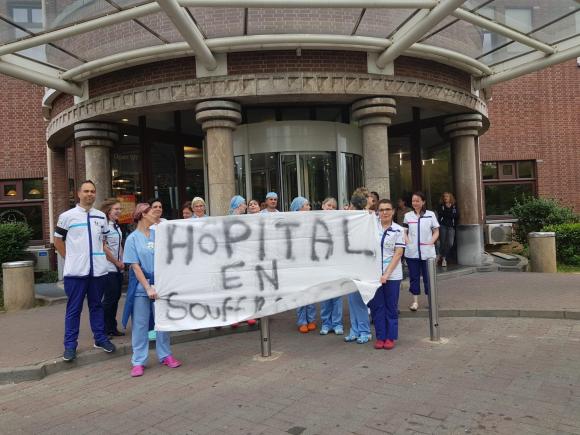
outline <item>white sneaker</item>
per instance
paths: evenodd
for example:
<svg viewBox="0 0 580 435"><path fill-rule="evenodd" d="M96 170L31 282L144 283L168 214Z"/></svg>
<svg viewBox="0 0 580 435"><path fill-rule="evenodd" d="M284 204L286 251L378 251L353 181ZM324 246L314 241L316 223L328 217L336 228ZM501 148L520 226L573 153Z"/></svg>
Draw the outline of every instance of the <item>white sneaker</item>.
<svg viewBox="0 0 580 435"><path fill-rule="evenodd" d="M443 258L441 264L442 267L447 267L447 262L445 258Z"/></svg>
<svg viewBox="0 0 580 435"><path fill-rule="evenodd" d="M410 310L413 311L417 311L419 306L417 302L413 302L409 307Z"/></svg>

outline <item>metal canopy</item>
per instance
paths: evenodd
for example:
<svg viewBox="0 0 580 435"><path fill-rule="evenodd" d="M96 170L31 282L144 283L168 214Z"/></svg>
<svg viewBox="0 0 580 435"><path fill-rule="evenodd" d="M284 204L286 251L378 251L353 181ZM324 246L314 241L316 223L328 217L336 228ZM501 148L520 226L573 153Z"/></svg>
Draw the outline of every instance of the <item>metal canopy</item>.
<svg viewBox="0 0 580 435"><path fill-rule="evenodd" d="M65 93L81 96L83 91L82 81L107 72L154 61L193 55L208 70L216 69L216 53L257 50L275 50L303 48L364 51L376 54L377 67L382 69L401 55L430 59L462 69L473 75L476 89L487 87L580 56L580 0L238 0L35 0L24 2L0 0L0 73L52 88Z"/></svg>

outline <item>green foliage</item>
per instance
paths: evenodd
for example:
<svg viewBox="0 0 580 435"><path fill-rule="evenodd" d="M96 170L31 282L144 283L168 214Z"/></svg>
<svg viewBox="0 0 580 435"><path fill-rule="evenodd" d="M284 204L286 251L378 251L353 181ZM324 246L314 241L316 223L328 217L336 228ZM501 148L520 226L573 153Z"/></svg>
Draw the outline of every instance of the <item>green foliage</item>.
<svg viewBox="0 0 580 435"><path fill-rule="evenodd" d="M580 223L567 223L569 224L553 225L549 225L543 228L542 231L556 232L556 240L557 258L559 263L571 265L576 265L580 266Z"/></svg>
<svg viewBox="0 0 580 435"><path fill-rule="evenodd" d="M32 235L32 229L27 224L19 222L20 223L4 223L0 224L0 263L12 261L17 261L26 258L25 250L29 242Z"/></svg>
<svg viewBox="0 0 580 435"><path fill-rule="evenodd" d="M517 199L515 204L510 210L510 214L518 219L518 223L515 229L516 240L523 244L527 244L527 233L541 231L545 226L579 222L579 216L575 214L570 208L563 206L553 199L528 197L520 201Z"/></svg>
<svg viewBox="0 0 580 435"><path fill-rule="evenodd" d="M43 271L45 272L35 273L35 283L39 284L42 283L56 283L58 280L58 272L56 271Z"/></svg>

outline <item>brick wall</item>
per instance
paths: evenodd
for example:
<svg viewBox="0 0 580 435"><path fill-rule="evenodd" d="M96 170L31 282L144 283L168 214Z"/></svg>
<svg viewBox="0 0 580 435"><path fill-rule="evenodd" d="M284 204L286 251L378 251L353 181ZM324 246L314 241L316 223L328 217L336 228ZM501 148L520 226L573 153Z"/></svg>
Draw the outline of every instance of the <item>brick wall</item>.
<svg viewBox="0 0 580 435"><path fill-rule="evenodd" d="M0 101L0 148L1 152L0 167L0 180L39 178L47 178L46 149L45 133L47 124L43 119L41 105L45 89L10 77L0 75L0 93L2 97ZM48 201L44 201L43 207L44 240L48 241ZM44 181L45 199L48 185Z"/></svg>
<svg viewBox="0 0 580 435"><path fill-rule="evenodd" d="M453 67L428 60L403 56L396 59L394 67L395 75L414 77L460 88L466 90L471 91L471 78L470 74Z"/></svg>
<svg viewBox="0 0 580 435"><path fill-rule="evenodd" d="M537 163L538 175L538 193L543 196L556 198L580 212L580 70L575 59L568 62L493 87L492 99L489 103L489 110L491 127L480 139L482 161L507 160L541 160Z"/></svg>
<svg viewBox="0 0 580 435"><path fill-rule="evenodd" d="M278 73L304 71L309 72L342 72L367 73L366 60L366 53L359 52L341 51L303 50L298 57L295 49L287 51L265 51L232 53L228 54L228 74L235 75L261 73Z"/></svg>

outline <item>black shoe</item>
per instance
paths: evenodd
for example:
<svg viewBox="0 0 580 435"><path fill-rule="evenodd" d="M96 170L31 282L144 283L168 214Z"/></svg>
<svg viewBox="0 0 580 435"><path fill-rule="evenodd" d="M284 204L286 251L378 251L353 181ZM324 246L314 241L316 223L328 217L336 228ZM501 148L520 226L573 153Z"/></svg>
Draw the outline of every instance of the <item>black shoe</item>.
<svg viewBox="0 0 580 435"><path fill-rule="evenodd" d="M116 349L116 348L114 344L107 340L108 341L98 342L94 344L94 347L97 348L101 349L108 353L113 353Z"/></svg>
<svg viewBox="0 0 580 435"><path fill-rule="evenodd" d="M109 337L118 337L125 336L125 333L117 330L110 332L108 334Z"/></svg>
<svg viewBox="0 0 580 435"><path fill-rule="evenodd" d="M62 357L64 361L68 362L72 362L75 358L76 360L76 350L74 349L65 349Z"/></svg>

